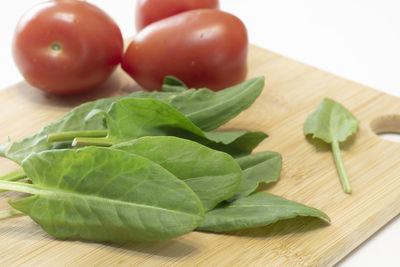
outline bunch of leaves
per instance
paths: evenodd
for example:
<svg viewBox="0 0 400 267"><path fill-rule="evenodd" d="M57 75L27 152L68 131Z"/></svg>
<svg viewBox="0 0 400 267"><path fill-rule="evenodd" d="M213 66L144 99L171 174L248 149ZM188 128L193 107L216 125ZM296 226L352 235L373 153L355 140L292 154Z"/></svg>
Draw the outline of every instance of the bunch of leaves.
<svg viewBox="0 0 400 267"><path fill-rule="evenodd" d="M279 153L267 151L251 154L254 147L268 135L258 132L207 132L229 120L248 107L257 97L263 88L263 79L257 78L216 93L205 89L196 90L186 88L179 80L169 77L165 81L164 91L154 93L138 92L127 97L100 100L82 105L43 129L38 134L13 144L5 156L21 164L21 169L0 178L0 189L29 193L33 196L9 203L17 210L28 215L52 236L63 239L80 238L98 242L107 241L117 242L152 241L169 239L194 230L220 232L262 226L279 220L302 216L313 216L329 220L328 216L319 210L269 194L255 191L260 183L276 181L280 174L282 160ZM33 184L17 182L22 177L28 177ZM50 141L44 137L55 130ZM90 145L76 150L73 145ZM59 141L63 141L61 150Z"/></svg>
<svg viewBox="0 0 400 267"><path fill-rule="evenodd" d="M64 142L48 142L48 137L51 133L51 141L69 141L78 136L83 137L104 137L107 133L103 118L94 116L89 120L84 119L94 110L99 110L108 111L110 107L115 101L129 97L157 99L166 103L183 113L187 118L203 131L210 131L219 127L238 115L242 111L246 109L255 101L262 91L264 84L264 77L257 77L246 81L242 83L217 92L205 88L199 89L189 89L181 82L175 78L171 77L167 77L163 86L163 91L148 92L144 91L138 91L128 95L111 98L105 98L85 103L73 109L62 117L41 129L38 133L11 144L7 152L3 149L2 155L20 164L30 153L59 148L66 148ZM173 85L176 90L170 90Z"/></svg>

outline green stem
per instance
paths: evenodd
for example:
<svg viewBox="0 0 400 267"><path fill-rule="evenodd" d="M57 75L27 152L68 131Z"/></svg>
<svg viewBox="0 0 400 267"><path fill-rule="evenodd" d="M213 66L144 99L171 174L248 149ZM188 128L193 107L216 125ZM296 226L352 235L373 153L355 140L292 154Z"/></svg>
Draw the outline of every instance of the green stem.
<svg viewBox="0 0 400 267"><path fill-rule="evenodd" d="M23 169L21 168L16 170L15 170L2 176L0 176L0 180L11 181L17 181L27 177Z"/></svg>
<svg viewBox="0 0 400 267"><path fill-rule="evenodd" d="M26 214L14 209L10 210L0 211L0 221L3 220L19 217L24 216L26 216Z"/></svg>
<svg viewBox="0 0 400 267"><path fill-rule="evenodd" d="M352 193L352 191L348 177L343 161L341 156L339 144L336 140L331 143L331 146L338 173L339 173L339 177L342 184L343 189L345 193L350 194Z"/></svg>
<svg viewBox="0 0 400 267"><path fill-rule="evenodd" d="M0 180L0 190L6 190L20 192L31 194L37 194L41 191L34 186L36 185L24 183L18 182L12 182L8 181Z"/></svg>
<svg viewBox="0 0 400 267"><path fill-rule="evenodd" d="M107 136L108 132L108 130L90 130L86 131L71 131L55 133L52 133L48 135L48 142L57 142L68 141L72 141L77 137L103 137Z"/></svg>
<svg viewBox="0 0 400 267"><path fill-rule="evenodd" d="M97 146L108 147L113 145L113 144L107 137L101 138L89 138L81 137L77 137L73 140L72 145L73 146L79 147L86 146Z"/></svg>

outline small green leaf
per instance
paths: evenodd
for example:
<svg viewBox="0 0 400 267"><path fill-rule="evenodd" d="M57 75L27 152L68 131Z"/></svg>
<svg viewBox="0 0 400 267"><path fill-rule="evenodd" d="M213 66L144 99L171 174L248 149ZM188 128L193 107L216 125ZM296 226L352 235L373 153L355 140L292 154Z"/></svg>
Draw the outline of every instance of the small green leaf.
<svg viewBox="0 0 400 267"><path fill-rule="evenodd" d="M215 232L224 232L244 229L264 226L276 222L280 220L293 218L297 216L309 216L322 218L330 221L329 217L324 213L317 209L295 202L286 199L278 196L262 192L257 192L247 197L239 199L230 203L225 203L211 211L207 212L205 221L196 230Z"/></svg>
<svg viewBox="0 0 400 267"><path fill-rule="evenodd" d="M343 106L339 103L331 99L325 98L320 103L317 108L313 113L309 115L304 125L304 134L306 135L311 134L313 138L319 138L327 143L338 142L343 142L350 136L357 132L359 122L350 111L349 111Z"/></svg>
<svg viewBox="0 0 400 267"><path fill-rule="evenodd" d="M106 148L89 147L81 149L55 150L33 154L23 161L22 166L33 184L25 184L16 182L0 181L0 188L33 194L33 196L9 203L16 209L27 214L34 220L47 232L56 238L65 239L80 237L92 241L99 242L110 241L120 243L139 241L154 241L170 239L188 232L198 226L204 220L204 213L200 200L184 182L157 164L143 157L122 151Z"/></svg>
<svg viewBox="0 0 400 267"><path fill-rule="evenodd" d="M317 138L331 144L332 151L344 192L350 194L352 191L340 152L339 143L345 141L350 136L356 133L358 128L359 122L352 113L339 103L331 99L325 98L320 103L315 111L309 115L304 125L304 135L312 135L313 138Z"/></svg>

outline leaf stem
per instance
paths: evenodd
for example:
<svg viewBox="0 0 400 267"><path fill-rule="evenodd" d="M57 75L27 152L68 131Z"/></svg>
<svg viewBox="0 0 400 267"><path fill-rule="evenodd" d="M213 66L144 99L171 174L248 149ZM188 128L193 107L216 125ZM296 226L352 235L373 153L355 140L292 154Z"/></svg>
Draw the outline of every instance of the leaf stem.
<svg viewBox="0 0 400 267"><path fill-rule="evenodd" d="M68 131L64 132L52 133L48 135L48 142L57 142L68 141L72 141L77 137L103 137L107 136L108 132L108 130L90 130L86 131Z"/></svg>
<svg viewBox="0 0 400 267"><path fill-rule="evenodd" d="M17 181L27 177L23 169L21 168L18 169L13 171L2 176L0 176L0 180L11 181Z"/></svg>
<svg viewBox="0 0 400 267"><path fill-rule="evenodd" d="M352 191L350 183L348 177L342 158L340 151L339 142L337 141L332 141L331 146L338 173L339 173L340 180L342 184L343 189L345 193L350 194L352 193Z"/></svg>
<svg viewBox="0 0 400 267"><path fill-rule="evenodd" d="M3 220L19 217L24 216L26 216L26 214L19 211L15 209L10 209L12 210L8 210L0 211L0 221Z"/></svg>
<svg viewBox="0 0 400 267"><path fill-rule="evenodd" d="M79 147L86 146L97 146L108 147L113 145L113 143L107 137L101 138L91 138L81 137L77 137L73 140L72 145L73 146Z"/></svg>
<svg viewBox="0 0 400 267"><path fill-rule="evenodd" d="M26 193L31 194L37 194L41 191L34 186L36 185L24 183L18 182L14 182L2 180L0 180L0 190L8 190L13 191Z"/></svg>
<svg viewBox="0 0 400 267"><path fill-rule="evenodd" d="M7 181L19 181L25 178L27 178L27 176L22 168L20 168L2 176L0 176L0 180ZM0 193L6 191L8 190L1 190L0 188Z"/></svg>

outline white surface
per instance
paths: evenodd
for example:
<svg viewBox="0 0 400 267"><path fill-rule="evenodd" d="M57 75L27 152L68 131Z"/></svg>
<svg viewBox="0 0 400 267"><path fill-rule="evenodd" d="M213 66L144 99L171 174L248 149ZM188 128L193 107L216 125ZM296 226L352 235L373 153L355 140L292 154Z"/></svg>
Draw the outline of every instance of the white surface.
<svg viewBox="0 0 400 267"><path fill-rule="evenodd" d="M400 4L398 0L354 0L350 1L340 0L333 1L301 0L282 0L278 1L256 0L247 1L239 0L221 0L221 9L234 14L241 18L248 27L250 42L257 45L305 63L396 96L400 98ZM397 242L400 235L400 219L396 218L341 262L338 266L400 266L400 247ZM2 35L0 45L0 88L6 87L17 82L22 79L13 62L11 54L11 43L14 27L20 15L34 3L41 2L37 0L2 1L0 12L0 31ZM134 0L126 1L88 0L105 10L118 23L125 37L131 36L135 33L133 12ZM400 141L399 135L391 135L390 139Z"/></svg>

